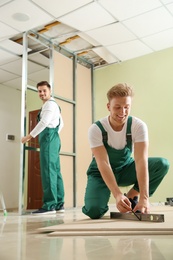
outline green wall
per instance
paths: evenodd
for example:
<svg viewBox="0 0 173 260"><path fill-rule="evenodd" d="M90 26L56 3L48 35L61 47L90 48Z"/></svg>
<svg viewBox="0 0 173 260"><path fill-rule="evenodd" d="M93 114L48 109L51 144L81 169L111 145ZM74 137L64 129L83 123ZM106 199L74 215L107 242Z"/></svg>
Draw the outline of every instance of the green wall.
<svg viewBox="0 0 173 260"><path fill-rule="evenodd" d="M107 115L108 113L106 106L107 101L106 94L109 88L118 83L122 82L126 82L132 85L134 89L135 95L133 99L131 114L140 118L147 123L149 131L149 138L150 142L149 151L149 156L159 156L167 158L170 163L170 169L167 175L149 202L165 202L167 197L173 197L173 176L172 172L173 158L173 68L173 48L172 48L150 54L142 57L105 67L94 71L94 116L96 120Z"/></svg>

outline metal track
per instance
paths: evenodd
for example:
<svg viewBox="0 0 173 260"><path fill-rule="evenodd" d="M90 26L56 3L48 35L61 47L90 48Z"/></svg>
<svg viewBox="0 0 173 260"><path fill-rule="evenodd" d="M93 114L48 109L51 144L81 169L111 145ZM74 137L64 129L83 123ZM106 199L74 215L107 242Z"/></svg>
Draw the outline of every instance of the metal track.
<svg viewBox="0 0 173 260"><path fill-rule="evenodd" d="M133 220L143 221L154 222L164 222L164 215L162 214L149 214L135 213L135 214L131 212L127 213L111 212L110 213L110 218L118 219Z"/></svg>

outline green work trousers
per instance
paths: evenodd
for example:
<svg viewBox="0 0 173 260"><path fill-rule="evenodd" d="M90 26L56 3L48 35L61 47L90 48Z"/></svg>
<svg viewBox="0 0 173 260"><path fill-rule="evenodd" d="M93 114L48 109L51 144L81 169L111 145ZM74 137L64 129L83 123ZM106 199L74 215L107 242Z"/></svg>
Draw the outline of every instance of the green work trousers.
<svg viewBox="0 0 173 260"><path fill-rule="evenodd" d="M61 145L61 144L58 132L58 127L56 128L46 128L39 134L40 154L40 158L41 176L43 192L43 204L42 208L46 209L47 210L54 209L58 210L64 203L64 188L63 181L60 168L60 162L59 153Z"/></svg>
<svg viewBox="0 0 173 260"><path fill-rule="evenodd" d="M82 209L83 213L93 219L97 219L102 217L108 210L108 203L110 196L110 191L105 183L102 178L99 171L95 169L93 173L89 167L88 174L88 178L85 196L85 204ZM168 171L169 167L169 163L168 163L167 159L156 157L157 158L148 158L149 182L149 194L151 197ZM114 173L118 186L123 187L131 185L134 185L133 188L140 192L137 180L135 165L134 159L127 165L123 167L118 171L115 171Z"/></svg>

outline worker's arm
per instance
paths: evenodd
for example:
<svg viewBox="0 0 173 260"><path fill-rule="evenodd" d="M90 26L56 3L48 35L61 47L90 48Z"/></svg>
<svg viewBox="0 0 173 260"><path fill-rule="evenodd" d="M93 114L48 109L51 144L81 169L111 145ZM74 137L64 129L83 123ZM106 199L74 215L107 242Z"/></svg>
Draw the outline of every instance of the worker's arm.
<svg viewBox="0 0 173 260"><path fill-rule="evenodd" d="M134 211L139 210L143 213L149 213L149 182L148 163L148 142L139 142L134 144L134 155L136 170L137 178L139 187L139 191L140 195L139 201L137 205L134 209Z"/></svg>

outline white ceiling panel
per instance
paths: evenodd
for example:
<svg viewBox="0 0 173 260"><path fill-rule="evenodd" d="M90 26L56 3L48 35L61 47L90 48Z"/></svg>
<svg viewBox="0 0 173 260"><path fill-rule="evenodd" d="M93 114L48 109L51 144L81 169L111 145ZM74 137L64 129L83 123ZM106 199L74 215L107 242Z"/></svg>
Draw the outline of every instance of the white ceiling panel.
<svg viewBox="0 0 173 260"><path fill-rule="evenodd" d="M0 41L0 47L2 47L10 52L11 52L18 55L22 55L23 53L23 45L17 43L11 40L3 40L5 41ZM28 51L30 50L28 47Z"/></svg>
<svg viewBox="0 0 173 260"><path fill-rule="evenodd" d="M19 59L18 60L12 61L11 62L0 67L1 68L5 70L10 72L10 71L15 74L21 76L22 76L22 59L17 58ZM34 62L30 61L28 61L28 74L38 71L39 71L43 69L43 66L39 65Z"/></svg>
<svg viewBox="0 0 173 260"><path fill-rule="evenodd" d="M99 42L94 39L94 38L89 36L89 34L82 32L78 32L77 34L82 38L89 42L89 43L94 46L98 46L101 44Z"/></svg>
<svg viewBox="0 0 173 260"><path fill-rule="evenodd" d="M111 15L95 2L83 7L83 8L77 10L72 13L69 14L64 16L59 19L58 20L64 23L77 29L82 31L86 31L91 29L100 27L110 23L112 23L116 21Z"/></svg>
<svg viewBox="0 0 173 260"><path fill-rule="evenodd" d="M15 0L0 0L0 6L2 6L7 3Z"/></svg>
<svg viewBox="0 0 173 260"><path fill-rule="evenodd" d="M35 72L39 72L39 71L43 70L44 67L35 63L31 61L28 61L28 75Z"/></svg>
<svg viewBox="0 0 173 260"><path fill-rule="evenodd" d="M21 76L22 74L22 58L19 58L16 60L1 66L0 68L2 68L2 69L12 73L16 75Z"/></svg>
<svg viewBox="0 0 173 260"><path fill-rule="evenodd" d="M172 3L173 1L173 0L162 0L160 1L164 4Z"/></svg>
<svg viewBox="0 0 173 260"><path fill-rule="evenodd" d="M16 75L11 73L12 72L9 72L5 71L0 68L0 83L2 83L16 78Z"/></svg>
<svg viewBox="0 0 173 260"><path fill-rule="evenodd" d="M35 87L36 91L37 90L36 86L38 82L37 80L37 82L29 79L28 77L28 81L27 85L33 87ZM48 81L50 80L48 79L44 79ZM39 81L41 81L40 79Z"/></svg>
<svg viewBox="0 0 173 260"><path fill-rule="evenodd" d="M173 14L173 3L169 4L166 6L171 13Z"/></svg>
<svg viewBox="0 0 173 260"><path fill-rule="evenodd" d="M156 34L143 38L142 39L143 42L145 43L155 51L158 51L164 49L169 48L173 46L173 29L169 29L169 30Z"/></svg>
<svg viewBox="0 0 173 260"><path fill-rule="evenodd" d="M5 23L0 22L0 41L11 37L19 33L19 30L16 30L12 28L7 25L3 24Z"/></svg>
<svg viewBox="0 0 173 260"><path fill-rule="evenodd" d="M13 28L18 30L21 32L32 29L38 26L44 25L52 21L53 21L54 18L39 8L34 4L26 0L16 0L14 1L9 3L5 5L0 8L0 21L2 21Z"/></svg>
<svg viewBox="0 0 173 260"><path fill-rule="evenodd" d="M19 57L16 55L11 54L1 49L0 50L0 65L6 64L13 61L18 59Z"/></svg>
<svg viewBox="0 0 173 260"><path fill-rule="evenodd" d="M42 70L32 73L28 74L28 80L35 82L34 86L36 86L36 83L42 81L49 81L49 69L42 69Z"/></svg>
<svg viewBox="0 0 173 260"><path fill-rule="evenodd" d="M17 89L21 90L22 84L22 79L23 78L19 77L18 78L11 80L8 79L5 83L5 86Z"/></svg>
<svg viewBox="0 0 173 260"><path fill-rule="evenodd" d="M143 37L156 33L160 32L169 28L173 27L173 16L163 7L162 7L155 10L134 18L124 21L123 24L139 37Z"/></svg>
<svg viewBox="0 0 173 260"><path fill-rule="evenodd" d="M108 46L107 49L121 61L123 61L131 59L148 54L152 52L152 50L144 44L138 40L135 40L130 42Z"/></svg>
<svg viewBox="0 0 173 260"><path fill-rule="evenodd" d="M40 81L45 80L49 81L49 71L47 69L43 69L42 71L34 73L31 73L28 78L28 85L32 86L36 86L36 84ZM12 80L8 79L5 83L6 86L21 90L22 86L22 77L18 77L18 78Z"/></svg>
<svg viewBox="0 0 173 260"><path fill-rule="evenodd" d="M87 34L99 42L103 45L109 45L122 42L129 41L136 39L136 36L129 31L126 27L119 23L114 23L100 28L89 31L87 31ZM104 34L104 38L103 36Z"/></svg>
<svg viewBox="0 0 173 260"><path fill-rule="evenodd" d="M48 67L50 66L50 62L49 58L46 57L40 53L35 53L37 54L33 54L29 55L28 59L31 61L32 61L43 66Z"/></svg>
<svg viewBox="0 0 173 260"><path fill-rule="evenodd" d="M112 63L118 62L118 59L112 54L104 47L96 47L98 48L94 48L94 52L95 52L101 57L109 63L111 64Z"/></svg>
<svg viewBox="0 0 173 260"><path fill-rule="evenodd" d="M132 1L126 0L99 0L99 3L103 6L119 20L124 20L141 14L149 11L155 8L157 8L161 6L161 2L158 0L130 0Z"/></svg>
<svg viewBox="0 0 173 260"><path fill-rule="evenodd" d="M77 53L77 61L84 66L89 67L91 63L94 69L109 65L120 61L124 61L145 55L149 53L167 48L173 47L173 0L91 0L26 0L0 0L0 69L5 72L1 77L2 81L9 73L13 74L7 78L9 85L18 87L22 84L16 79L10 79L15 76L21 78L22 74L22 62L20 58L23 54L23 41L22 37L24 31L33 30L35 34L30 37L28 43L29 48L28 57L29 61L28 66L29 81L31 85L35 85L40 78L45 76L48 80L49 68L49 44L55 47L57 51L69 58L73 53Z"/></svg>
<svg viewBox="0 0 173 260"><path fill-rule="evenodd" d="M56 0L31 0L38 5L42 8L44 9L55 17L59 17L85 5L91 2L93 2L93 0L62 0L64 1Z"/></svg>

